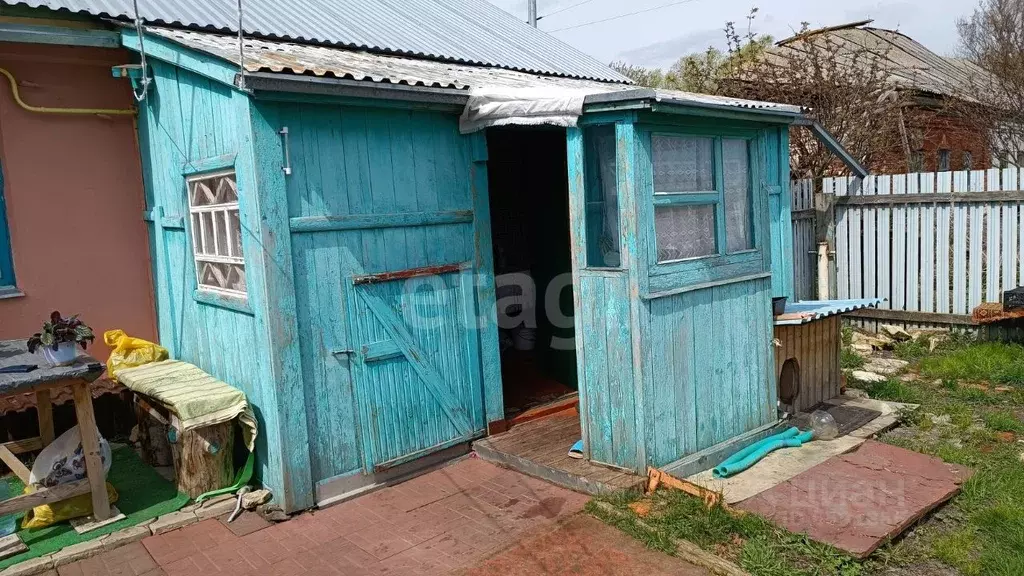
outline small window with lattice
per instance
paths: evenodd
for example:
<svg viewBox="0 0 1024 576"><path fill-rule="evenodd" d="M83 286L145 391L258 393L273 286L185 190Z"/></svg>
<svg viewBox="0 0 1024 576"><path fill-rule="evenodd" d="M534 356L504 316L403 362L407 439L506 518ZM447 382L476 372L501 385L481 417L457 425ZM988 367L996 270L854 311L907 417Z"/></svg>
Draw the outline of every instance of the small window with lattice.
<svg viewBox="0 0 1024 576"><path fill-rule="evenodd" d="M237 185L234 170L192 176L187 179L188 200L193 252L199 289L229 296L245 298L246 294L245 262L243 257Z"/></svg>

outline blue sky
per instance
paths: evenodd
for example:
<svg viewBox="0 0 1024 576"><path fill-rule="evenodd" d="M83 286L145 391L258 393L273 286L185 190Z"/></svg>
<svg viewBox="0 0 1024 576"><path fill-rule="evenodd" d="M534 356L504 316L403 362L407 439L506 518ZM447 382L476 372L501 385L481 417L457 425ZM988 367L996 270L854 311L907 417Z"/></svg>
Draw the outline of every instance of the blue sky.
<svg viewBox="0 0 1024 576"><path fill-rule="evenodd" d="M540 20L540 28L605 62L620 60L639 65L667 67L682 54L701 50L712 44L724 47L723 24L730 19L745 27L747 14L753 5L760 9L754 30L782 38L799 29L801 22L807 20L814 28L870 18L875 18L874 26L899 30L940 54L949 55L955 51L957 42L956 18L969 14L977 4L977 0L899 0L887 2L864 0L818 0L762 0L689 0L681 4L607 22L562 31L558 29L668 4L673 0L589 0L583 4ZM492 3L526 20L527 0L488 0ZM582 0L538 0L538 12L542 16L577 3Z"/></svg>

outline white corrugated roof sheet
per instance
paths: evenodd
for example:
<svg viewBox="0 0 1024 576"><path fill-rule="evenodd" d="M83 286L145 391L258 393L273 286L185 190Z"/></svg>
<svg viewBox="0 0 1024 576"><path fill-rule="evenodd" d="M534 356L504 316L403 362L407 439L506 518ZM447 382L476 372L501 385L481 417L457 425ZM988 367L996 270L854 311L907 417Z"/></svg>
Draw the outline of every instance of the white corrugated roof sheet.
<svg viewBox="0 0 1024 576"><path fill-rule="evenodd" d="M478 88L534 88L547 86L581 90L594 94L587 102L646 99L692 105L760 109L796 114L800 112L799 107L789 105L664 90L638 89L632 85L548 76L496 68L441 62L355 50L244 38L245 68L248 72L271 72L286 75L307 75L381 83L463 90ZM239 65L238 39L234 36L176 29L150 27L147 32Z"/></svg>

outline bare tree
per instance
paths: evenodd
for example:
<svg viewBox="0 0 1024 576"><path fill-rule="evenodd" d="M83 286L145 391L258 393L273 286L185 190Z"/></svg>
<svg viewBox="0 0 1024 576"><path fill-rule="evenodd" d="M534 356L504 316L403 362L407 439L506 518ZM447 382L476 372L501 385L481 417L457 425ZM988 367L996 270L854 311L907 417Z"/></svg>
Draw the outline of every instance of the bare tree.
<svg viewBox="0 0 1024 576"><path fill-rule="evenodd" d="M801 105L808 116L819 123L842 143L852 155L864 165L881 166L894 157L903 167L910 160L913 137L908 127L917 124L911 95L892 82L892 64L888 57L891 45L887 43L858 43L839 33L840 27L809 31L807 23L803 23L800 33L765 50L756 50L757 58L743 58L729 81L722 83L722 94L739 97ZM793 130L791 136L793 177L819 178L841 170L833 154L805 130ZM758 40L750 31L744 36L737 35L734 26L727 26L730 54L740 53Z"/></svg>
<svg viewBox="0 0 1024 576"><path fill-rule="evenodd" d="M961 65L968 87L965 91L965 98L951 103L956 113L962 115L985 139L990 149L1004 162L1022 165L1024 148L1024 0L982 0L972 14L958 21Z"/></svg>
<svg viewBox="0 0 1024 576"><path fill-rule="evenodd" d="M701 53L684 56L667 72L627 66L618 69L639 83L659 88L676 89L798 105L805 109L805 113L831 133L863 164L884 169L905 171L924 138L928 123L918 121L919 109L910 90L893 82L893 64L889 58L891 44L883 42L865 44L852 41L842 34L843 26L810 31L807 23L803 23L799 34L775 44L769 36L754 32L757 8L747 15L746 31L738 31L735 22L727 22L724 30L727 48L724 52L713 48ZM816 178L844 171L834 156L806 130L792 130L791 135L793 177Z"/></svg>

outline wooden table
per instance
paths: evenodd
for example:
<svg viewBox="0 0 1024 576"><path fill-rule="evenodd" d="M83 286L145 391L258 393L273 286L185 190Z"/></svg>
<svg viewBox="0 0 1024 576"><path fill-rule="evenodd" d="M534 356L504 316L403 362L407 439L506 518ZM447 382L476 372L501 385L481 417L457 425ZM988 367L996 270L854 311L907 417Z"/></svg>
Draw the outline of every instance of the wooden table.
<svg viewBox="0 0 1024 576"><path fill-rule="evenodd" d="M80 351L74 363L68 366L50 367L40 352L29 354L25 340L0 341L0 367L31 364L39 367L32 372L12 374L0 373L0 397L28 392L36 392L40 436L0 444L0 458L25 484L29 485L29 469L18 459L17 454L39 450L54 440L54 432L50 392L53 388L71 384L86 466L87 478L62 484L52 488L41 488L37 491L0 501L0 515L22 511L82 494L91 493L94 520L107 520L110 516L110 505L106 489L98 435L89 384L105 372L103 364Z"/></svg>

